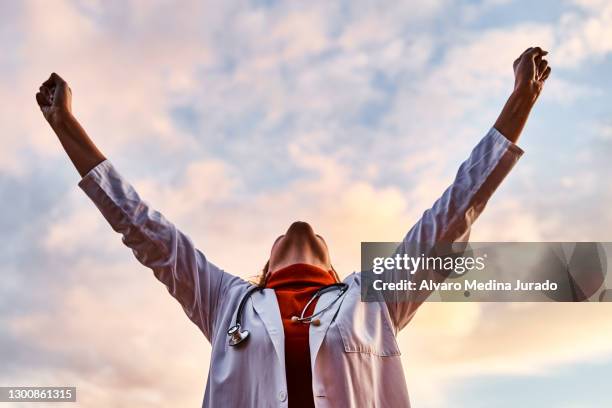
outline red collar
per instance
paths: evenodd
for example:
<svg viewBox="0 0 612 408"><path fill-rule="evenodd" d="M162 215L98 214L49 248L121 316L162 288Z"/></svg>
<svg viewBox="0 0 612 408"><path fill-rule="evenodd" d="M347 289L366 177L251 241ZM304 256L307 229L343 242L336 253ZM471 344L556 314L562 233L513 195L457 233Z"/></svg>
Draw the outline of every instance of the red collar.
<svg viewBox="0 0 612 408"><path fill-rule="evenodd" d="M330 271L309 264L297 263L288 266L273 272L266 282L266 287L274 289L292 287L292 288L318 286L323 286L335 283L335 280Z"/></svg>

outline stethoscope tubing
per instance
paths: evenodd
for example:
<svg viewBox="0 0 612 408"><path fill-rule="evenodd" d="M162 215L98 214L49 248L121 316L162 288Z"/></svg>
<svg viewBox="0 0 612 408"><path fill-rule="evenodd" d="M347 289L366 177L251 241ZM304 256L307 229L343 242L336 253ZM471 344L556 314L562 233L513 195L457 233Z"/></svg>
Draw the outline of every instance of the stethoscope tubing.
<svg viewBox="0 0 612 408"><path fill-rule="evenodd" d="M344 295L344 294L348 288L348 285L344 283L333 283L335 284L328 285L318 290L311 298L303 309L298 319L293 320L304 323L309 323L313 321L317 317L321 315L326 311L330 309L340 297ZM304 317L304 315L312 303L322 295L334 289L339 289L339 293L335 299L322 309L315 313L309 316Z"/></svg>
<svg viewBox="0 0 612 408"><path fill-rule="evenodd" d="M348 284L344 283L334 283L320 288L311 298L303 309L299 317L295 316L291 318L293 322L308 324L319 322L318 316L322 315L326 311L330 309L348 290ZM242 316L246 303L254 292L263 290L263 288L257 286L249 289L243 296L239 304L234 325L228 329L227 334L230 337L229 342L229 346L236 346L243 343L249 337L250 333L248 330L242 330ZM323 294L336 289L340 291L334 300L317 312L309 316L304 316L311 304ZM337 311L334 316L334 320L337 315Z"/></svg>

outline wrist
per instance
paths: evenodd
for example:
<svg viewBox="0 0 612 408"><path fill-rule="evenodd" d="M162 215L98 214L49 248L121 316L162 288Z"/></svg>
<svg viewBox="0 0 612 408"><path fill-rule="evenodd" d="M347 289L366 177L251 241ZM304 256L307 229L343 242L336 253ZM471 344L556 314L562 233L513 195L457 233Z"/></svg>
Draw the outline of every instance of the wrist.
<svg viewBox="0 0 612 408"><path fill-rule="evenodd" d="M533 81L528 82L516 84L511 97L519 100L522 102L534 104L536 101L541 91L541 86L537 83Z"/></svg>
<svg viewBox="0 0 612 408"><path fill-rule="evenodd" d="M50 124L53 128L63 127L71 123L76 121L76 119L71 112L67 111L56 111L49 114L48 120Z"/></svg>
<svg viewBox="0 0 612 408"><path fill-rule="evenodd" d="M514 143L517 141L531 111L540 93L540 89L534 84L517 84L514 90L507 101L495 124L495 128L509 140Z"/></svg>

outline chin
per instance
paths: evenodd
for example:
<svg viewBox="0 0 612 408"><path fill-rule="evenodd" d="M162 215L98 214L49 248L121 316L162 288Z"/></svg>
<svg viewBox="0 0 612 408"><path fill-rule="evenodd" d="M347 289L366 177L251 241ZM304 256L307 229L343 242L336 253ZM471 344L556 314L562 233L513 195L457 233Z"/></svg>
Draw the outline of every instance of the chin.
<svg viewBox="0 0 612 408"><path fill-rule="evenodd" d="M323 238L315 233L313 228L309 223L302 221L296 221L290 225L285 234L279 237L273 246L270 257L270 265L274 270L276 265L288 265L296 263L301 263L310 264L318 266L323 265L329 265L329 256L327 246Z"/></svg>

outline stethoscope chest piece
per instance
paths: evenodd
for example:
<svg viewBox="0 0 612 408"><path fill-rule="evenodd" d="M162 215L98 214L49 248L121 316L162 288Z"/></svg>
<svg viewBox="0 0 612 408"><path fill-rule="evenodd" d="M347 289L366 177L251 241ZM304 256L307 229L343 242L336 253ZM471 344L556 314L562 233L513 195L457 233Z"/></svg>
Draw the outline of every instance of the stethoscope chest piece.
<svg viewBox="0 0 612 408"><path fill-rule="evenodd" d="M229 346L236 346L240 344L245 341L249 337L250 333L248 330L240 330L241 328L238 323L230 328L227 332L228 336L230 337L229 342Z"/></svg>

